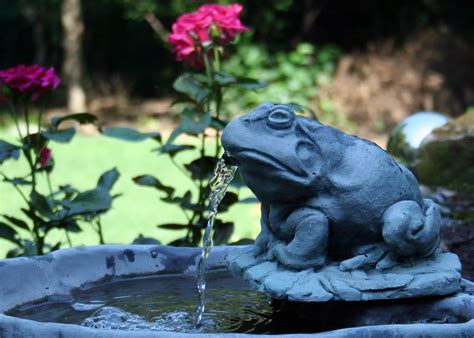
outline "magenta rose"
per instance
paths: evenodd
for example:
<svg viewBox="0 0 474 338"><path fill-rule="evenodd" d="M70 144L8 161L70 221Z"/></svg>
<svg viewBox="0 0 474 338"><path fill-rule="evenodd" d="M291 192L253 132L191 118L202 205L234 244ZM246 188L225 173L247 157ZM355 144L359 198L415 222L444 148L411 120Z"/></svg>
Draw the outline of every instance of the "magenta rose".
<svg viewBox="0 0 474 338"><path fill-rule="evenodd" d="M39 153L39 163L41 167L43 167L47 165L52 158L52 150L46 147L43 148L42 147Z"/></svg>
<svg viewBox="0 0 474 338"><path fill-rule="evenodd" d="M33 100L37 100L42 95L47 92L55 89L59 85L60 81L53 67L46 69L38 65L18 65L7 69L0 71L0 82L10 88L12 92L26 93L30 94Z"/></svg>
<svg viewBox="0 0 474 338"><path fill-rule="evenodd" d="M244 8L239 4L234 4L225 6L216 4L208 4L200 6L196 12L182 14L172 26L172 32L169 36L168 41L173 47L173 51L176 55L177 61L184 61L193 67L197 68L202 66L202 52L200 44L214 39L218 44L223 45L227 44L235 39L238 34L248 30L248 27L241 24L239 16Z"/></svg>

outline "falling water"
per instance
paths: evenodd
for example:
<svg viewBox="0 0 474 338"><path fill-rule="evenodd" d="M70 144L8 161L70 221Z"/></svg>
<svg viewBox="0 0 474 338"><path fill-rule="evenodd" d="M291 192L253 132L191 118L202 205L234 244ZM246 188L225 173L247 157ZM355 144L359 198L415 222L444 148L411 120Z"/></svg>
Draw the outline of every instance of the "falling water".
<svg viewBox="0 0 474 338"><path fill-rule="evenodd" d="M203 314L205 310L205 290L206 286L205 269L205 264L212 247L212 238L213 228L219 205L224 197L227 189L234 176L237 166L231 164L228 157L225 154L217 163L211 179L209 183L210 190L209 201L209 213L207 225L203 237L203 245L201 257L198 266L198 281L197 285L199 294L199 302L196 313L195 323L198 327L201 323Z"/></svg>

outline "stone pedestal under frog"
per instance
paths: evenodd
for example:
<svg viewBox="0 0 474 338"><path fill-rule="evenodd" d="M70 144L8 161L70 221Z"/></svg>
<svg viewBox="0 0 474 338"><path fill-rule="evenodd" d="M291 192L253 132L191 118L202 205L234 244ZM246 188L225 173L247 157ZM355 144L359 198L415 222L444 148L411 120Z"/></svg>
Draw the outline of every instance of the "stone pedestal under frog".
<svg viewBox="0 0 474 338"><path fill-rule="evenodd" d="M383 271L404 264L432 258L438 248L440 225L440 209L433 201L422 198L418 184L413 174L376 144L322 124L315 120L296 115L288 106L265 103L252 112L230 122L223 132L222 143L229 157L236 162L245 182L262 204L261 231L252 249L253 257L259 262L274 262L281 269L292 271L316 271L335 263L340 271L351 271L359 269Z"/></svg>

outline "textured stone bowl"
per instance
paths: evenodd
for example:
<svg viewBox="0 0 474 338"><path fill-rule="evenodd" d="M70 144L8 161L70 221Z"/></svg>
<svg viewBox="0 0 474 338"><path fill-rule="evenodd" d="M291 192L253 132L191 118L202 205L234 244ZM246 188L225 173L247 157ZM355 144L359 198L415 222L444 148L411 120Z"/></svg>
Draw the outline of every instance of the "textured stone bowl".
<svg viewBox="0 0 474 338"><path fill-rule="evenodd" d="M42 257L0 260L0 338L17 337L60 337L64 338L75 337L162 337L182 337L203 336L203 334L189 334L164 332L128 331L115 331L94 329L73 325L50 323L43 323L12 317L5 314L9 310L23 304L46 299L53 296L69 296L74 289L112 279L129 278L137 276L165 274L195 274L200 252L198 248L178 248L162 246L136 245L103 246L85 247L61 250ZM458 324L425 324L365 326L314 334L304 334L299 337L422 337L474 337L474 284L468 281L463 281L463 292L453 296L434 301L427 307L426 303L417 310L433 314L438 318L445 318L448 323L450 318L465 318L467 322ZM236 247L217 247L212 250L208 263L208 270L225 269L225 255ZM368 312L368 318L361 317L359 325L370 325L371 319L376 314ZM223 334L208 334L205 336L216 337ZM240 336L240 334L229 334L226 336Z"/></svg>

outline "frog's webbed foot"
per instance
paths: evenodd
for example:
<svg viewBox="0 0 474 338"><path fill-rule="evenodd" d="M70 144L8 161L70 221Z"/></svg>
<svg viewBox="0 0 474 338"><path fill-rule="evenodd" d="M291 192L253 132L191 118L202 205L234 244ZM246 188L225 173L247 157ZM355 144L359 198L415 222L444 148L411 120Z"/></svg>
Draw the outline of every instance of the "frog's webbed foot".
<svg viewBox="0 0 474 338"><path fill-rule="evenodd" d="M376 269L380 271L382 271L390 269L398 265L397 256L392 252L388 252L376 265Z"/></svg>
<svg viewBox="0 0 474 338"><path fill-rule="evenodd" d="M319 268L325 265L326 260L324 255L313 258L307 258L303 257L297 253L291 251L291 248L281 243L275 246L271 251L274 257L282 264L292 269L298 269Z"/></svg>
<svg viewBox="0 0 474 338"><path fill-rule="evenodd" d="M357 251L357 255L349 259L342 261L339 265L339 269L342 271L350 271L358 269L363 269L367 268L372 267L380 262L383 258L387 251L386 247L381 244L377 244L360 247Z"/></svg>

